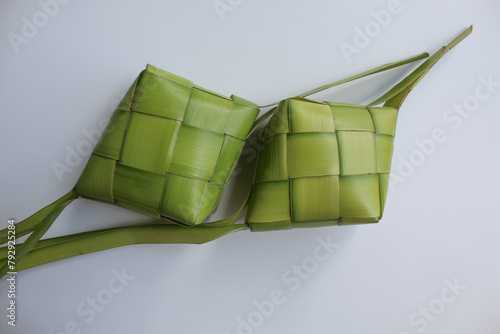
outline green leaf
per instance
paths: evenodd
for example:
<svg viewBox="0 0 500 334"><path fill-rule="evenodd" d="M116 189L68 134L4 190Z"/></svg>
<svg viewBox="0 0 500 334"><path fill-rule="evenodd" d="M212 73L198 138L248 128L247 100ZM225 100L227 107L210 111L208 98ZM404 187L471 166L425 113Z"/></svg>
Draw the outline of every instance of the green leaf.
<svg viewBox="0 0 500 334"><path fill-rule="evenodd" d="M190 244L202 244L213 240L232 232L247 229L248 227L244 225L212 226L201 226L185 227L174 225L145 225L141 226L122 227L110 229L87 232L51 239L41 240L38 246L34 249L21 260L15 270L21 270L47 263L71 257L113 248L136 244L173 244L177 243ZM0 260L0 264L6 267L6 259ZM1 276L6 272L0 272ZM5 251L5 247L1 250Z"/></svg>

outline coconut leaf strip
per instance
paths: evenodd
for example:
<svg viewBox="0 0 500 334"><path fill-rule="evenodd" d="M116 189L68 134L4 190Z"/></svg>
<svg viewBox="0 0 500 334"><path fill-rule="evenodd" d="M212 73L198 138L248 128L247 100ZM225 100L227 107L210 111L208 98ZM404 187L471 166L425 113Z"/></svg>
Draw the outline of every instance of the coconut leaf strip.
<svg viewBox="0 0 500 334"><path fill-rule="evenodd" d="M47 263L71 257L113 248L136 244L202 244L213 240L232 232L249 228L244 225L214 226L199 226L185 227L174 225L144 225L140 226L123 227L82 233L58 238L42 240L39 245L23 258L16 267L16 270L21 270ZM8 266L4 257L0 262L2 269ZM6 272L1 271L2 275Z"/></svg>
<svg viewBox="0 0 500 334"><path fill-rule="evenodd" d="M21 244L16 246L15 252L15 258L12 262L16 264L25 256L46 232L50 227L55 220L68 204L78 197L75 192L71 191L66 195L62 197L66 200L64 202L53 208L50 214L44 218L42 222L38 224L32 233L25 242ZM17 266L11 267L10 262L4 262L0 268L0 278L4 275L9 271L13 271L18 269Z"/></svg>
<svg viewBox="0 0 500 334"><path fill-rule="evenodd" d="M399 109L408 94L415 85L427 74L431 67L435 65L439 59L441 59L445 54L466 37L472 33L473 26L470 26L449 43L441 48L411 73L386 93L378 99L369 104L369 106L374 106L387 101L386 106L392 107Z"/></svg>
<svg viewBox="0 0 500 334"><path fill-rule="evenodd" d="M35 230L38 225L40 224L49 216L60 206L67 202L78 198L78 195L74 189L73 189L58 199L22 221L15 224L16 238L26 235ZM8 231L10 231L6 228L0 231L0 244L7 243L8 239Z"/></svg>

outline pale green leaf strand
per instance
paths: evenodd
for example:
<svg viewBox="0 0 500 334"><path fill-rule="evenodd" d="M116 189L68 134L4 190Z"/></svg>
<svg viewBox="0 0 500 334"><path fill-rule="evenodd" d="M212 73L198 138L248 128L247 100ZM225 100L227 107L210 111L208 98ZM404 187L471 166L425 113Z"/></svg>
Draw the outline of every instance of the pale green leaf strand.
<svg viewBox="0 0 500 334"><path fill-rule="evenodd" d="M205 226L201 225L189 227L185 227L174 225L145 225L141 226L122 227L110 229L87 232L61 237L43 240L39 241L39 245L23 258L16 267L16 270L21 270L51 262L67 258L113 248L136 244L174 244L178 243L187 244L202 244L219 238L229 233L249 228L244 225L214 226ZM6 265L6 258L0 260L0 264Z"/></svg>
<svg viewBox="0 0 500 334"><path fill-rule="evenodd" d="M16 238L23 236L31 232L58 207L67 201L76 199L78 195L74 189L73 189L52 203L41 209L29 217L20 222L15 224ZM8 231L10 231L6 228L0 231L0 244L5 244L8 240Z"/></svg>
<svg viewBox="0 0 500 334"><path fill-rule="evenodd" d="M385 64L372 69L352 76L332 83L321 86L298 95L297 97L306 97L320 92L336 86L356 80L364 77L382 72L401 66L423 59L429 57L429 53L425 52L417 55L406 58L398 61ZM268 107L275 105L279 103L279 101L265 106L261 106L260 108Z"/></svg>
<svg viewBox="0 0 500 334"><path fill-rule="evenodd" d="M401 66L423 59L429 57L429 53L425 52L420 54L406 58L402 60L385 64L375 68L329 84L324 85L314 89L298 95L297 97L306 97L334 87L343 84L368 76L382 72ZM273 108L264 114L259 117L255 122L248 135L246 139L267 119L274 114L277 108ZM273 106L279 103L279 101L263 106L258 107L260 108L264 108Z"/></svg>
<svg viewBox="0 0 500 334"><path fill-rule="evenodd" d="M423 63L409 75L378 99L369 104L368 106L374 106L387 101L385 106L392 107L399 109L408 94L425 75L436 62L445 54L466 37L471 34L473 27L472 24L458 36L445 46L444 46Z"/></svg>
<svg viewBox="0 0 500 334"><path fill-rule="evenodd" d="M45 233L50 227L55 220L64 209L69 204L79 196L72 190L67 194L60 199L64 199L66 201L56 206L52 204L59 203L59 200L57 201L50 205L52 209L50 214L43 219L36 227L31 235L27 239L24 243L16 246L15 258L16 259L12 261L17 264L26 255ZM0 271L0 278L8 272L13 270L17 270L17 266L14 268L10 268L9 263L7 262L1 266Z"/></svg>

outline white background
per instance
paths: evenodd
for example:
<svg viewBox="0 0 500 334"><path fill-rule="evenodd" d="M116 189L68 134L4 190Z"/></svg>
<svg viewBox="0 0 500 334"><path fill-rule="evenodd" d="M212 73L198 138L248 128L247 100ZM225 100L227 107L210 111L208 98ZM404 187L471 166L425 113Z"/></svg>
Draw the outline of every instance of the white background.
<svg viewBox="0 0 500 334"><path fill-rule="evenodd" d="M111 113L114 106L148 62L227 96L233 93L263 105L386 63L426 51L433 52L474 23L474 33L445 56L411 93L400 111L392 169L400 178L392 181L384 216L379 224L259 233L239 232L205 245L135 245L72 258L20 272L17 277L17 327L7 326L7 281L0 281L0 333L260 333L382 333L386 334L441 333L500 333L500 269L498 265L500 223L498 218L500 86L484 87L480 78L500 82L499 1L461 1L401 0L390 18L381 14L394 1L219 1L232 9L218 14L213 1L74 1L51 8L31 1L3 1L0 5L0 154L1 158L0 227L6 227L9 217L20 221L67 192L76 183L88 157L58 179L53 167L55 162L64 164L69 151L86 146L84 132L95 130ZM46 235L50 237L144 221L144 216L110 205L79 199L66 209ZM410 65L322 93L317 99L356 103L370 103L414 68ZM248 190L249 171L242 172L228 189L216 218L229 215ZM109 294L114 269L133 277L119 293ZM337 247L332 254L322 252L321 262L314 257L320 240L334 242ZM428 142L437 128L446 139L423 152L416 142ZM91 320L88 303L93 297L106 302ZM357 42L359 52L347 57L340 46ZM469 110L462 116L447 110L467 103ZM371 29L367 40L355 40L358 29ZM294 266L307 267L307 276L292 272ZM8 38L15 35L26 40L16 47ZM268 304L271 294L282 294L278 304ZM37 22L37 32L22 27ZM455 293L447 287L451 283L459 286ZM376 21L376 13L385 20L382 25ZM76 313L79 305L86 315Z"/></svg>

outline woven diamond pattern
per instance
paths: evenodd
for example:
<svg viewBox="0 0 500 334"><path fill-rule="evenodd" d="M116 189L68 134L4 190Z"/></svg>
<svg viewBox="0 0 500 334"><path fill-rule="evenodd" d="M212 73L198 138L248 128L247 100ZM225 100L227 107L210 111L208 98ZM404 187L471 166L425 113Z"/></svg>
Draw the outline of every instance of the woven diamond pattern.
<svg viewBox="0 0 500 334"><path fill-rule="evenodd" d="M253 190L250 200L246 221L254 231L343 224L374 223L381 218L387 192L397 114L397 109L386 107L368 107L350 104L319 102L302 98L292 98L281 102L266 128L263 136L264 146L259 154Z"/></svg>
<svg viewBox="0 0 500 334"><path fill-rule="evenodd" d="M245 139L259 111L257 105L234 95L228 98L195 85L184 79L149 65L136 80L114 112L76 186L77 192L87 198L108 202L159 218L163 218L185 225L200 224L216 210L224 189L232 173L243 148Z"/></svg>

